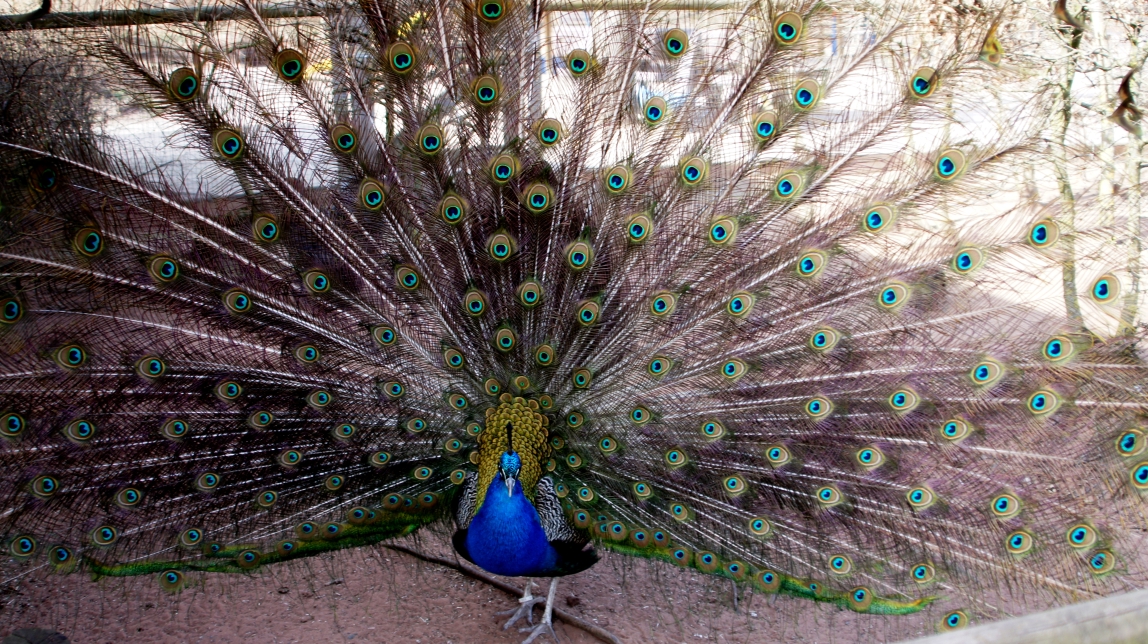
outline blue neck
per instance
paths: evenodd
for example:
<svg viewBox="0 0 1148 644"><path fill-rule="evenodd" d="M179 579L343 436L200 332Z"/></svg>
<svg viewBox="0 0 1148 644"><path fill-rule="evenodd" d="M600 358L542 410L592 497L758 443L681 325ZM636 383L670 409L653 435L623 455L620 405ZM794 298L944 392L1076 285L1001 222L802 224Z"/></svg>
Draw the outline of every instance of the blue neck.
<svg viewBox="0 0 1148 644"><path fill-rule="evenodd" d="M514 480L513 493L509 494L501 473L498 473L487 489L484 502L468 527L465 544L474 563L491 573L509 576L546 576L557 564L558 554L546 539L537 511L523 493L519 483Z"/></svg>

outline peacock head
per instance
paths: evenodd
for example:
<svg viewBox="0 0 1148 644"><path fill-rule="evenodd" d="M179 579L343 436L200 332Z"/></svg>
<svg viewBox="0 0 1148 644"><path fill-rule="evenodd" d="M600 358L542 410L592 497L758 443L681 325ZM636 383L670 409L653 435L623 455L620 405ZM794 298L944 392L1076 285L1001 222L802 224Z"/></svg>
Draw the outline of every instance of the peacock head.
<svg viewBox="0 0 1148 644"><path fill-rule="evenodd" d="M521 470L522 462L521 457L513 450L512 429L512 424L508 422L506 426L507 436L507 450L501 456L499 462L499 470L506 485L508 490L508 496L513 494L514 486Z"/></svg>

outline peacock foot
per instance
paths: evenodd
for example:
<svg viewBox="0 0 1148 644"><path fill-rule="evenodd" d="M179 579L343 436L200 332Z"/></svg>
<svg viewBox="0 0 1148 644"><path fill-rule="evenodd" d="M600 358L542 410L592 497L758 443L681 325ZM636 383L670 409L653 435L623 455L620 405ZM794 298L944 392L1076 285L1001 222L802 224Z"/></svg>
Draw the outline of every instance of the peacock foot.
<svg viewBox="0 0 1148 644"><path fill-rule="evenodd" d="M532 628L519 628L520 632L529 632L530 634L522 644L530 644L545 633L549 633L554 640L558 643L558 639L552 625L553 603L556 593L558 578L553 578L550 587L546 600L546 604L543 616L539 624Z"/></svg>
<svg viewBox="0 0 1148 644"><path fill-rule="evenodd" d="M544 634L549 633L557 643L558 639L552 625L551 615L548 611L544 616L540 623L532 628L521 628L519 632L530 632L530 634L522 644L530 644Z"/></svg>
<svg viewBox="0 0 1148 644"><path fill-rule="evenodd" d="M533 624L532 612L535 605L543 603L547 600L543 597L534 597L532 594L533 581L528 580L522 597L518 600L520 604L518 608L496 613L496 615L511 615L510 619L503 625L503 630L509 629L513 624L524 617L526 618L529 624Z"/></svg>

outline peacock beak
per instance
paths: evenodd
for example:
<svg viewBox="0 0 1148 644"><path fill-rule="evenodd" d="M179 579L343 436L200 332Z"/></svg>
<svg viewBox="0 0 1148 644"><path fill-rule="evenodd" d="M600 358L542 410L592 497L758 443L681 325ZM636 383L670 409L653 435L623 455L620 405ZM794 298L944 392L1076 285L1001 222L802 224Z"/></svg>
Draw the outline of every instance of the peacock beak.
<svg viewBox="0 0 1148 644"><path fill-rule="evenodd" d="M504 481L506 484L508 492L508 497L512 496L513 494L514 485L516 480L515 478L508 476L504 472Z"/></svg>

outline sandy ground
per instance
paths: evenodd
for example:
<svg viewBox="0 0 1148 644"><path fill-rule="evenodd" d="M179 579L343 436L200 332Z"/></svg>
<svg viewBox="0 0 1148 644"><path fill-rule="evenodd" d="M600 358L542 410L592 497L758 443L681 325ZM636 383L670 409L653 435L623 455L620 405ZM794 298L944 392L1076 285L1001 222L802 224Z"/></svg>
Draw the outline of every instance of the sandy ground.
<svg viewBox="0 0 1148 644"><path fill-rule="evenodd" d="M290 565L273 566L255 576L207 575L175 596L161 591L155 578L93 580L83 575L27 575L0 585L0 638L19 627L49 628L66 634L74 644L291 642L450 643L519 643L525 636L515 630L503 631L495 612L515 606L515 600L502 591L451 570L381 547L356 551L346 551ZM896 618L863 615L803 600L740 591L735 610L732 583L664 565L606 554L595 568L561 582L557 594L559 606L614 633L622 642L688 643L897 641L931 633L938 613ZM556 621L556 632L562 644L580 644L600 641L583 631ZM444 554L443 543L433 537L409 544L423 551ZM536 592L546 592L545 579Z"/></svg>

